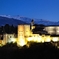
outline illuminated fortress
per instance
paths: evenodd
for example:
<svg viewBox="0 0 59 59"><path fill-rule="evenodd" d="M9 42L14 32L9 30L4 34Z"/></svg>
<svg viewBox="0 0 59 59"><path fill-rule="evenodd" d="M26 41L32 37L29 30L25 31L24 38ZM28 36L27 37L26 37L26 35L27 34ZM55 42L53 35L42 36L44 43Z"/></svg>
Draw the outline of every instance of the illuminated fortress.
<svg viewBox="0 0 59 59"><path fill-rule="evenodd" d="M28 44L28 42L36 42L38 43L51 42L51 41L55 42L59 41L59 37L54 36L56 37L52 37L49 35L41 34L43 35L37 34L33 34L32 29L36 28L35 27L34 25L33 27L34 22L31 22L31 26L30 24L24 24L18 25L18 33L16 38L14 35L15 34L4 34L3 36L3 40L0 40L0 44L5 45L7 44L5 43L11 43L11 42L15 43L16 42L18 46L23 46ZM54 33L59 34L59 27L57 26L47 26L43 29L45 30L50 34L56 34ZM55 30L55 31L54 32L54 30Z"/></svg>
<svg viewBox="0 0 59 59"><path fill-rule="evenodd" d="M18 39L17 44L21 46L28 44L26 43L28 42L32 42L30 41L40 43L48 42L52 41L55 42L59 41L59 37L51 37L50 35L46 35L42 34L42 35L37 34L33 34L33 33L30 29L30 25L18 25ZM51 35L52 33L51 34L52 30L52 27L48 28L51 30L51 31L51 32L48 31ZM36 28L32 26L32 30L34 28ZM45 29L46 29L46 28L45 27Z"/></svg>

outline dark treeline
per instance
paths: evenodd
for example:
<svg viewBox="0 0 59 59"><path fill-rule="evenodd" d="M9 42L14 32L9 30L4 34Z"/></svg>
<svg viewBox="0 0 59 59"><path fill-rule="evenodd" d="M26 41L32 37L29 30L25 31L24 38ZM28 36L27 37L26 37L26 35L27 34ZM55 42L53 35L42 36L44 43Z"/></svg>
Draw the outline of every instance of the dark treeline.
<svg viewBox="0 0 59 59"><path fill-rule="evenodd" d="M45 29L44 31L45 25L41 24L34 24L35 26L36 27L32 30L34 34L48 34L48 33Z"/></svg>
<svg viewBox="0 0 59 59"><path fill-rule="evenodd" d="M7 44L5 45L6 46L0 47L0 58L3 59L59 59L59 49L58 49L54 46L50 44L52 43L31 43L30 47L28 48L25 46L21 48L17 47L17 46L16 42L15 44L10 43L12 44Z"/></svg>
<svg viewBox="0 0 59 59"><path fill-rule="evenodd" d="M9 33L7 34L13 33L17 34L17 26L13 26L13 25L6 24L5 26L0 26L0 34Z"/></svg>

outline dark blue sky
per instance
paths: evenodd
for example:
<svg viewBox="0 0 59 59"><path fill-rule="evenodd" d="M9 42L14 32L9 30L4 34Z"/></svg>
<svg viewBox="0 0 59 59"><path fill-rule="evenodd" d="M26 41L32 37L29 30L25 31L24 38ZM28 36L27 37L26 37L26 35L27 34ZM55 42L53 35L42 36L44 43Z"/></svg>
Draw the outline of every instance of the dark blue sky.
<svg viewBox="0 0 59 59"><path fill-rule="evenodd" d="M59 0L0 0L0 15L13 15L11 16L16 15L18 15L27 17L32 18L42 19L54 21L59 21Z"/></svg>

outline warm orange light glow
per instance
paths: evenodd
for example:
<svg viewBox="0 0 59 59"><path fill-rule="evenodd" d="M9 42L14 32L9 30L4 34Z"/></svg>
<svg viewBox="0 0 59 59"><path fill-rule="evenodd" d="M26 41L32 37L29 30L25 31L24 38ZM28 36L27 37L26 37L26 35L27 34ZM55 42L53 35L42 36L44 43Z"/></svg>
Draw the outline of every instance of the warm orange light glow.
<svg viewBox="0 0 59 59"><path fill-rule="evenodd" d="M11 42L15 43L16 42L16 38L11 38Z"/></svg>
<svg viewBox="0 0 59 59"><path fill-rule="evenodd" d="M20 46L26 45L24 34L24 25L19 25L18 28L18 39L17 44Z"/></svg>
<svg viewBox="0 0 59 59"><path fill-rule="evenodd" d="M26 45L26 43L23 39L19 39L21 40L17 42L19 43L16 43L20 46L22 46Z"/></svg>
<svg viewBox="0 0 59 59"><path fill-rule="evenodd" d="M30 36L30 25L24 25L24 35L26 36Z"/></svg>
<svg viewBox="0 0 59 59"><path fill-rule="evenodd" d="M16 42L18 46L24 47L22 46L26 45L28 47L29 47L31 42L42 43L47 42L51 42L51 41L55 42L59 41L59 37L51 37L50 35L46 35L42 34L42 35L37 34L33 34L33 33L30 29L30 25L18 25L18 37L16 38L12 37L15 35L13 34L4 34L3 37L4 40L0 41L0 46L1 44L5 45L8 41L8 43L12 42L15 43ZM45 28L48 32L49 33L51 34L54 33L55 27L47 27ZM59 31L56 31L57 34L59 34ZM32 29L36 27L35 26L33 27L32 25ZM58 30L59 28L59 27L57 28L55 29ZM11 39L10 37L11 35Z"/></svg>
<svg viewBox="0 0 59 59"><path fill-rule="evenodd" d="M52 41L57 42L59 39L58 37L52 37Z"/></svg>
<svg viewBox="0 0 59 59"><path fill-rule="evenodd" d="M32 29L36 28L34 27L36 26L32 26Z"/></svg>
<svg viewBox="0 0 59 59"><path fill-rule="evenodd" d="M27 41L33 41L33 37L29 37L28 36Z"/></svg>
<svg viewBox="0 0 59 59"><path fill-rule="evenodd" d="M46 36L45 38L45 42L50 42L51 41L51 37L50 36Z"/></svg>
<svg viewBox="0 0 59 59"><path fill-rule="evenodd" d="M37 41L36 42L40 43L42 40L42 36L38 36L40 37L37 37Z"/></svg>
<svg viewBox="0 0 59 59"><path fill-rule="evenodd" d="M55 32L55 27L51 26L49 27L45 27L45 30L50 34L54 34Z"/></svg>

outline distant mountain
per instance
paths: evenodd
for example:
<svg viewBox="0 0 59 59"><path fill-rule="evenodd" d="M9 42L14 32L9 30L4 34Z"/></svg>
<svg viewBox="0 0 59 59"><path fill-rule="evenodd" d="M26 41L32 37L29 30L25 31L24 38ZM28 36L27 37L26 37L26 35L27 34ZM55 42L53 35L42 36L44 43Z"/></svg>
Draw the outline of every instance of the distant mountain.
<svg viewBox="0 0 59 59"><path fill-rule="evenodd" d="M59 23L59 22L54 22L42 19L33 19L35 24L40 24L49 25L59 25ZM12 17L12 18L21 20L27 23L30 23L32 19L31 18L23 17L22 17L18 15L19 16L16 16ZM58 24L57 24L57 23L58 23Z"/></svg>
<svg viewBox="0 0 59 59"><path fill-rule="evenodd" d="M19 24L26 24L26 22L22 21L17 19L11 18L0 16L0 26L4 26L6 24L12 25L12 23L15 27L16 26Z"/></svg>
<svg viewBox="0 0 59 59"><path fill-rule="evenodd" d="M25 17L18 16L20 15L16 16L4 15L0 15L0 25L3 25L7 23L8 24L18 25L19 24L26 24L24 23L30 24L31 20L33 19L29 18ZM42 19L34 19L33 18L35 24L39 24L50 25L59 25L59 22L54 22Z"/></svg>

